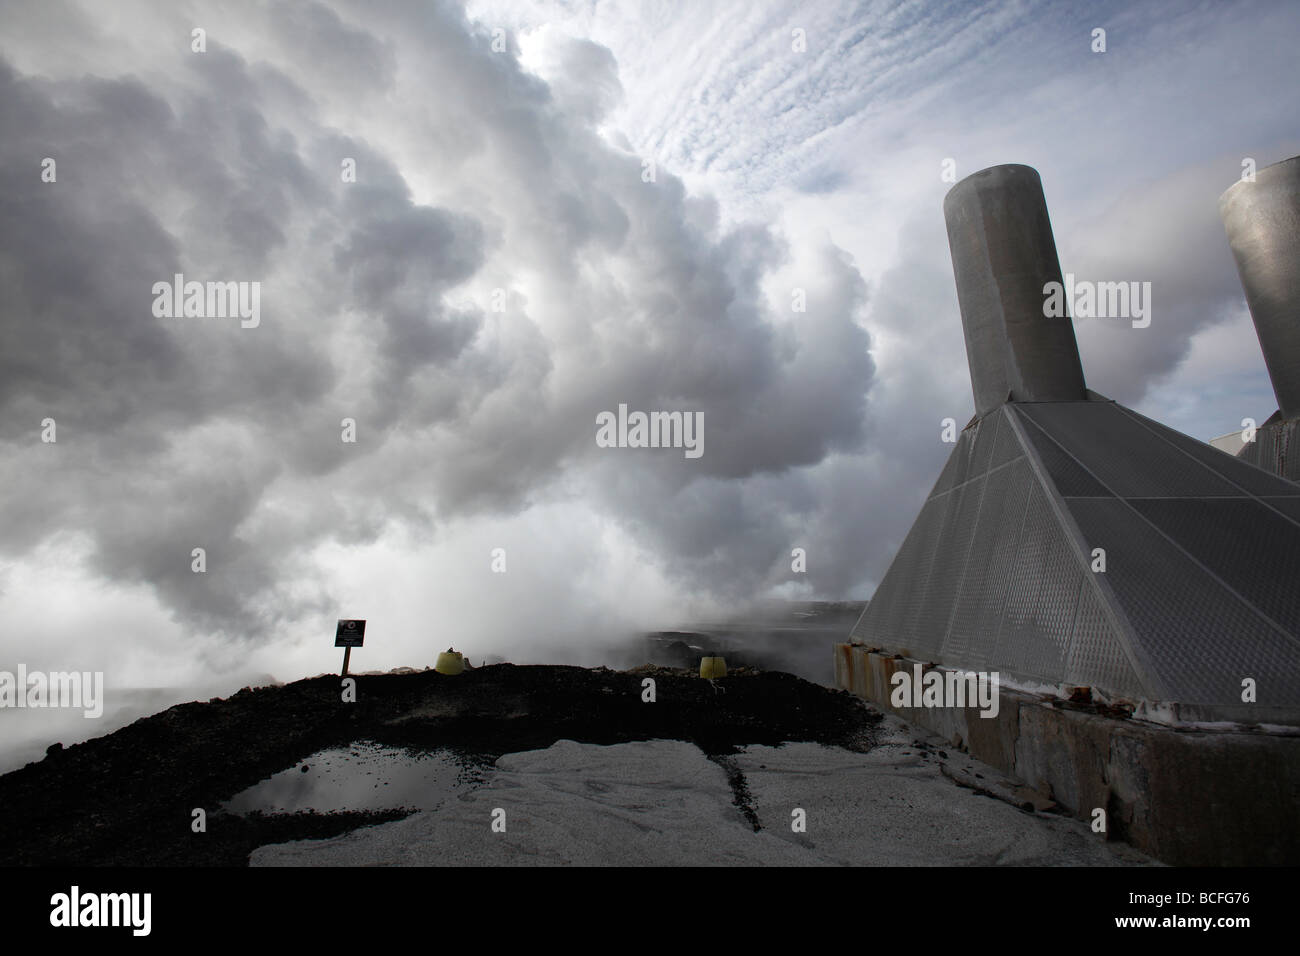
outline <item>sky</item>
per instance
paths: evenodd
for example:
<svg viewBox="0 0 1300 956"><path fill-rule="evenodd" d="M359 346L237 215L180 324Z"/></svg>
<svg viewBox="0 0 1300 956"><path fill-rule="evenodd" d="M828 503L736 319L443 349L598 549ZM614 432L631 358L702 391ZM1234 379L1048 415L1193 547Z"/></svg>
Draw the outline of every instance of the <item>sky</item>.
<svg viewBox="0 0 1300 956"><path fill-rule="evenodd" d="M1063 270L1085 279L1152 282L1152 324L1081 318L1075 323L1086 379L1092 389L1203 440L1267 417L1276 406L1216 208L1249 157L1262 167L1300 153L1294 59L1300 7L1293 3L475 2L0 2L0 620L0 669L102 670L113 687L237 686L259 674L290 680L336 668L335 620L365 617L368 637L353 669L424 666L450 644L477 658L598 664L624 635L713 616L758 599L869 599L946 459L941 420L965 424L974 408L942 213L947 160L959 179L989 165L1024 162L1040 171ZM702 415L704 449L599 447L596 416L620 408ZM158 314L154 283L185 280L260 284L259 320Z"/></svg>

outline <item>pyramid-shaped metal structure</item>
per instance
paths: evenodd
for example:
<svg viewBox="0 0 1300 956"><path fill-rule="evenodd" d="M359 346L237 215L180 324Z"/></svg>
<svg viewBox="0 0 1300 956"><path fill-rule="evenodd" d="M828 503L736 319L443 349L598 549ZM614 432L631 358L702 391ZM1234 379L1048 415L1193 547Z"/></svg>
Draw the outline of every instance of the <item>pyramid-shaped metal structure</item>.
<svg viewBox="0 0 1300 956"><path fill-rule="evenodd" d="M1243 676L1266 688L1270 704L1300 704L1300 487L1111 402L1097 398L1080 402L1004 404L965 429L904 543L853 631L853 640L928 661L1052 684L1086 685L1117 696L1179 703L1226 714L1240 709Z"/></svg>
<svg viewBox="0 0 1300 956"><path fill-rule="evenodd" d="M955 186L945 204L977 409L886 574L852 632L852 641L917 659L1033 683L1088 686L1108 696L1176 704L1181 719L1269 720L1300 713L1300 485L1233 457L1087 390L1062 329L1034 311L1036 294L1059 270L1038 177L1028 166L1005 166L983 171ZM1254 681L1259 705L1243 701L1243 680Z"/></svg>

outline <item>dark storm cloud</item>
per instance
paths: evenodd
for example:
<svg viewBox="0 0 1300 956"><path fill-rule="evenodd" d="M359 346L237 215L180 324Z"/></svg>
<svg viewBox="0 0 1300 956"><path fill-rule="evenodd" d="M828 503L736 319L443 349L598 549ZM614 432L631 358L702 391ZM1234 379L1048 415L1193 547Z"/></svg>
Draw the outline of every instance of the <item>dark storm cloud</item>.
<svg viewBox="0 0 1300 956"><path fill-rule="evenodd" d="M482 232L477 222L385 195L383 190L364 187L349 192L340 215L352 224L335 249L334 262L347 284L347 306L376 315L382 323L380 348L387 362L389 385L398 385L423 368L445 364L468 346L481 326L481 315L442 314L441 295L475 273L482 262Z"/></svg>
<svg viewBox="0 0 1300 956"><path fill-rule="evenodd" d="M0 71L4 302L0 302L0 410L7 554L20 558L47 536L68 528L89 536L93 569L109 581L148 584L187 627L254 638L332 606L311 554L321 543L366 543L395 528L426 532L450 517L512 515L552 495L580 495L607 520L623 525L683 585L732 595L779 580L790 549L830 524L806 467L863 447L865 398L875 373L859 318L868 292L853 263L829 246L794 262L783 238L758 225L718 232L715 207L687 194L667 169L643 183L640 158L606 145L595 127L620 94L613 57L591 42L560 48L552 92L447 5L384 6L364 28L355 10L298 3L266 14L284 55L242 53L210 35L208 52L175 61L171 84L130 74L42 79ZM633 409L703 412L705 457L595 447L595 415L625 402ZM191 280L262 282L262 323L247 330L231 319L153 317L151 286L179 272ZM857 555L835 555L833 544L818 556L844 582ZM508 312L491 314L482 298L495 287L507 292ZM39 157L58 158L58 183L40 182ZM39 422L58 420L58 444L39 444ZM789 312L792 286L806 287L807 312ZM191 572L191 548L207 548L208 573ZM357 420L357 444L340 442L340 421ZM340 182L342 158L357 160L358 182Z"/></svg>
<svg viewBox="0 0 1300 956"><path fill-rule="evenodd" d="M147 309L149 284L178 259L178 246L147 210L124 199L98 176L104 164L80 169L68 156L88 142L103 146L102 154L114 156L145 127L167 121L167 109L137 83L91 81L77 105L65 111L54 108L49 86L25 82L0 62L0 156L0 217L0 262L4 263L3 347L0 358L0 437L10 441L29 436L34 413L65 413L66 424L99 431L119 427L130 413L116 397L124 387L146 390L172 378L181 356ZM108 102L122 107L122 124L80 123L81 117L98 117L97 107ZM58 185L40 183L41 160L47 156L62 160ZM113 337L99 336L107 317L116 326Z"/></svg>
<svg viewBox="0 0 1300 956"><path fill-rule="evenodd" d="M356 91L377 92L390 88L394 81L396 58L391 44L385 43L365 31L346 24L334 10L321 3L295 1L271 3L268 8L271 27L294 73L311 75L313 88L323 89L330 95L348 96Z"/></svg>

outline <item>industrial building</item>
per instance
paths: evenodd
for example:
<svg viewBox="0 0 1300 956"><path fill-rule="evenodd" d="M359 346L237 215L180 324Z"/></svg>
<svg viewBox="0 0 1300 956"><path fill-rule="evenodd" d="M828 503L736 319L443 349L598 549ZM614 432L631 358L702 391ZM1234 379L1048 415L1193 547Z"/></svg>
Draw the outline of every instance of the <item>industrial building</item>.
<svg viewBox="0 0 1300 956"><path fill-rule="evenodd" d="M883 580L836 658L837 683L949 737L1087 820L1098 807L1112 814L1112 832L1173 863L1300 861L1300 827L1294 819L1300 774L1300 485L1288 480L1297 467L1283 452L1300 410L1300 327L1297 323L1297 160L1289 160L1224 193L1223 216L1279 399L1279 416L1239 458L1173 430L1086 388L1071 319L1045 316L1044 286L1063 280L1039 175L1026 165L983 169L952 187L944 206L976 409ZM1003 683L1003 716L988 722L970 711L903 709L889 706L890 677L914 663L930 668L997 672ZM1258 824L1211 819L1249 801Z"/></svg>

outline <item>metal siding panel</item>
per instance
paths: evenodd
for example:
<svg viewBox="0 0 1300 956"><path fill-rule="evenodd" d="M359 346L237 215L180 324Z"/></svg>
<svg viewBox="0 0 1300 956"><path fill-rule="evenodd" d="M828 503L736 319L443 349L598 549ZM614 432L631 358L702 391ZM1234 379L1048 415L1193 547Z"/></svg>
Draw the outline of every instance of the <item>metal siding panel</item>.
<svg viewBox="0 0 1300 956"><path fill-rule="evenodd" d="M934 514L945 498L930 500L925 504L870 601L852 635L855 640L896 650L904 646L910 638L908 627L912 612L912 596L918 586L918 573L925 550L929 543L927 533Z"/></svg>
<svg viewBox="0 0 1300 956"><path fill-rule="evenodd" d="M971 458L970 473L972 477L984 476L988 472L989 465L996 442L997 432L1004 414L1003 408L999 408L996 412L984 417L976 426L978 430Z"/></svg>
<svg viewBox="0 0 1300 956"><path fill-rule="evenodd" d="M929 496L932 498L948 491L968 474L968 465L974 436L967 432L963 432L959 436Z"/></svg>
<svg viewBox="0 0 1300 956"><path fill-rule="evenodd" d="M1002 512L1004 520L985 537L988 543L982 554L986 563L983 593L978 598L974 626L968 642L971 669L989 669L989 663L997 659L997 641L1002 624L1007 592L1014 572L1018 542L1031 488L1037 486L1037 481L1027 461L1022 458L1007 466L990 472L985 494L1003 497Z"/></svg>
<svg viewBox="0 0 1300 956"><path fill-rule="evenodd" d="M1261 500L1279 511L1293 522L1300 525L1300 498L1291 498L1269 497Z"/></svg>
<svg viewBox="0 0 1300 956"><path fill-rule="evenodd" d="M890 622L890 632L895 642L890 646L894 649L911 649L915 641L914 624L924 597L924 592L934 544L934 526L941 520L942 512L946 507L947 496L929 501L919 517L913 532L916 536L908 555L907 563L900 569L898 594L895 600Z"/></svg>
<svg viewBox="0 0 1300 956"><path fill-rule="evenodd" d="M957 597L956 578L964 561L962 542L970 540L983 482L952 490L981 475L975 462L985 462L992 456L1001 410L996 411L962 433L931 494L851 636L853 640L897 650L903 648L937 657L941 654L953 603ZM936 577L931 575L931 567L937 560L941 566ZM960 515L957 529L948 523Z"/></svg>
<svg viewBox="0 0 1300 956"><path fill-rule="evenodd" d="M1063 497L1107 497L1111 494L1053 440L1041 430L1030 417L1022 416L1024 430L1040 460L1054 483L1059 494Z"/></svg>
<svg viewBox="0 0 1300 956"><path fill-rule="evenodd" d="M1249 676L1272 688L1271 704L1300 704L1300 690L1293 678L1300 670L1300 648L1275 631L1246 604L1235 598L1180 550L1118 500L1078 498L1067 501L1067 506L1089 542L1107 549L1107 581L1134 629L1140 661L1149 659L1153 675L1139 675L1145 685L1155 679L1168 688L1169 698L1190 703L1230 705L1240 704L1240 679Z"/></svg>
<svg viewBox="0 0 1300 956"><path fill-rule="evenodd" d="M1073 561L1046 494L1036 481L1032 487L1006 602L1004 618L994 656L989 665L1017 674L1057 681L1063 679L1064 661L1073 624L1074 603L1077 597L1078 570L1070 566Z"/></svg>
<svg viewBox="0 0 1300 956"><path fill-rule="evenodd" d="M1142 686L1125 653L1120 639L1111 626L1104 613L1102 600L1086 576L1081 576L1079 598L1069 657L1065 671L1065 681L1070 684L1085 685L1113 695L1142 696Z"/></svg>
<svg viewBox="0 0 1300 956"><path fill-rule="evenodd" d="M989 464L990 471L1025 454L1018 437L1004 418L1009 413L1008 408L1000 409L996 417L996 431L993 451Z"/></svg>
<svg viewBox="0 0 1300 956"><path fill-rule="evenodd" d="M855 634L855 638L872 645L897 647L902 638L900 627L902 621L901 604L919 543L915 534L917 525L926 511L924 506L914 524L869 603L865 617L866 627L863 634Z"/></svg>
<svg viewBox="0 0 1300 956"><path fill-rule="evenodd" d="M889 618L896 606L901 578L911 549L915 547L914 540L909 532L877 587L862 615L850 635L851 641L872 644L884 644L890 631Z"/></svg>
<svg viewBox="0 0 1300 956"><path fill-rule="evenodd" d="M985 480L978 477L968 481L951 494L954 500L947 517L941 538L942 544L936 555L935 564L931 573L921 627L924 634L934 634L933 655L937 659L943 656L950 623L964 577L972 560L971 545Z"/></svg>
<svg viewBox="0 0 1300 956"><path fill-rule="evenodd" d="M990 590L1005 590L1005 577L998 579L998 564L993 559L997 554L1000 541L1004 550L1018 532L1023 512L1024 483L1008 467L987 475L982 484L982 496L976 525L971 531L971 545L943 654L945 661L966 666L977 658L982 662L993 648L981 645L981 619Z"/></svg>
<svg viewBox="0 0 1300 956"><path fill-rule="evenodd" d="M1042 556L1043 568L1035 613L1037 637L1029 664L1029 673L1057 682L1063 681L1078 601L1079 585L1083 575L1078 559L1054 511L1046 518L1047 550Z"/></svg>
<svg viewBox="0 0 1300 956"><path fill-rule="evenodd" d="M927 519L924 525L918 522L918 529L921 533L915 568L911 576L914 585L905 590L905 619L902 623L903 647L913 655L937 655L941 649L942 635L937 636L925 629L928 624L927 609L929 605L932 574L941 546L947 545L942 539L942 532L957 496L951 494L932 499L927 504L924 512Z"/></svg>
<svg viewBox="0 0 1300 956"><path fill-rule="evenodd" d="M1225 480L1240 486L1245 492L1255 495L1300 496L1300 487L1277 476L1278 462L1263 466L1264 470L1249 465L1235 457L1222 452L1204 443L1137 414L1132 412L1147 428L1190 456ZM1257 443L1262 435L1267 443L1275 435L1281 435L1283 430L1274 425L1257 432Z"/></svg>
<svg viewBox="0 0 1300 956"><path fill-rule="evenodd" d="M1268 508L1253 499L1184 499L1134 500L1133 506L1179 545L1263 613L1300 640L1300 529L1282 520Z"/></svg>
<svg viewBox="0 0 1300 956"><path fill-rule="evenodd" d="M1154 439L1150 431L1110 403L1081 402L1020 405L1017 411L1029 417L1110 490L1121 497L1174 496L1238 496L1241 492L1206 467L1198 467L1175 448Z"/></svg>

